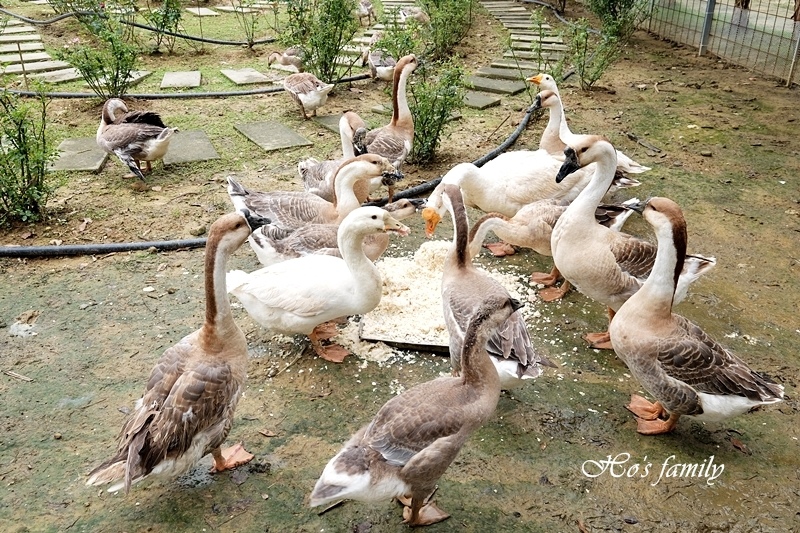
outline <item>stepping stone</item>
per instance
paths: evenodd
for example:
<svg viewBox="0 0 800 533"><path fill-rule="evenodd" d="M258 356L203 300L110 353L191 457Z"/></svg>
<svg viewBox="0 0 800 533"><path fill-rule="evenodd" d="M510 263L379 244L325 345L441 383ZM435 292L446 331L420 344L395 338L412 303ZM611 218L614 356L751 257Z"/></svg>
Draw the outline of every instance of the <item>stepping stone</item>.
<svg viewBox="0 0 800 533"><path fill-rule="evenodd" d="M170 142L168 150L163 160L164 166L168 165L211 160L220 158L218 154L205 132L201 130L190 130L188 131L179 131L174 134Z"/></svg>
<svg viewBox="0 0 800 533"><path fill-rule="evenodd" d="M258 13L260 10L265 8L246 7L242 8L243 7L223 6L214 6L217 10L230 13L235 12L246 14L253 13Z"/></svg>
<svg viewBox="0 0 800 533"><path fill-rule="evenodd" d="M465 80L464 85L473 89L486 92L513 95L517 94L523 91L527 88L527 84L522 81L512 81L491 79L478 76L468 76Z"/></svg>
<svg viewBox="0 0 800 533"><path fill-rule="evenodd" d="M498 106L502 100L498 97L475 91L466 91L463 102L468 107L480 110Z"/></svg>
<svg viewBox="0 0 800 533"><path fill-rule="evenodd" d="M513 68L504 68L482 67L476 71L476 75L489 78L508 80L516 80L523 81L527 76L524 70Z"/></svg>
<svg viewBox="0 0 800 533"><path fill-rule="evenodd" d="M515 50L525 51L530 50L540 50L553 52L555 51L561 52L569 50L567 45L551 43L528 43L520 41L512 41L511 47Z"/></svg>
<svg viewBox="0 0 800 533"><path fill-rule="evenodd" d="M13 64L8 66L3 69L0 69L0 74L16 74L46 71L62 69L69 67L69 63L62 61L39 61L41 62L36 62L21 64Z"/></svg>
<svg viewBox="0 0 800 533"><path fill-rule="evenodd" d="M563 44L563 40L560 36L550 35L542 35L535 32L528 34L514 32L511 36L511 41L535 42Z"/></svg>
<svg viewBox="0 0 800 533"><path fill-rule="evenodd" d="M35 74L34 74L29 77L35 78L47 83L58 83L80 79L83 77L78 70L74 68L67 68L65 69L55 70L53 71Z"/></svg>
<svg viewBox="0 0 800 533"><path fill-rule="evenodd" d="M48 0L34 0L27 3L35 5L50 5L50 1Z"/></svg>
<svg viewBox="0 0 800 533"><path fill-rule="evenodd" d="M523 73L532 72L535 74L541 72L547 65L542 65L537 62L506 60L497 60L490 63L491 68L515 69L515 71L522 70Z"/></svg>
<svg viewBox="0 0 800 533"><path fill-rule="evenodd" d="M32 51L45 50L44 46L42 42L38 41L39 42L21 42L17 43L5 44L0 45L0 54L13 53Z"/></svg>
<svg viewBox="0 0 800 533"><path fill-rule="evenodd" d="M95 137L88 138L73 138L65 139L57 148L60 153L59 158L48 167L52 171L69 170L98 172L106 161L109 155L98 146Z"/></svg>
<svg viewBox="0 0 800 533"><path fill-rule="evenodd" d="M341 133L339 132L339 122L341 118L342 114L335 114L333 115L328 115L313 117L312 120L316 123L337 134Z"/></svg>
<svg viewBox="0 0 800 533"><path fill-rule="evenodd" d="M503 55L504 58L527 60L538 60L540 59L557 61L563 54L557 53L549 53L543 50L540 54L532 51L518 50L514 52L505 52Z"/></svg>
<svg viewBox="0 0 800 533"><path fill-rule="evenodd" d="M26 53L12 53L0 55L0 63L12 63L21 61L26 62L38 61L51 59L51 56L45 52L36 52Z"/></svg>
<svg viewBox="0 0 800 533"><path fill-rule="evenodd" d="M5 27L1 32L0 30L0 35L5 35L21 33L35 33L38 31L32 26L26 26L13 25Z"/></svg>
<svg viewBox="0 0 800 533"><path fill-rule="evenodd" d="M221 73L237 85L241 85L259 83L266 83L272 81L268 77L252 68L245 68L241 69L222 69Z"/></svg>
<svg viewBox="0 0 800 533"><path fill-rule="evenodd" d="M136 71L131 71L127 79L129 87L133 87L139 83L145 78L152 74L152 71L144 71L134 70ZM106 83L105 78L99 78L100 83Z"/></svg>
<svg viewBox="0 0 800 533"><path fill-rule="evenodd" d="M219 13L211 9L202 7L189 7L184 9L194 15L199 17L214 16L219 16Z"/></svg>
<svg viewBox="0 0 800 533"><path fill-rule="evenodd" d="M301 136L291 129L277 122L271 121L262 122L234 125L234 127L252 141L266 151L271 151L294 147L311 146L313 143Z"/></svg>
<svg viewBox="0 0 800 533"><path fill-rule="evenodd" d="M538 27L538 25L534 25L532 21L526 21L518 22L510 21L503 24L506 29L517 31L520 30L533 30ZM550 30L551 26L546 24L542 24L541 27L543 29Z"/></svg>
<svg viewBox="0 0 800 533"><path fill-rule="evenodd" d="M5 22L6 26L13 26L20 25L24 24L24 22L18 19L14 18L8 18Z"/></svg>
<svg viewBox="0 0 800 533"><path fill-rule="evenodd" d="M178 72L166 72L159 87L162 88L190 88L199 87L201 83L201 71L180 71Z"/></svg>
<svg viewBox="0 0 800 533"><path fill-rule="evenodd" d="M41 36L37 34L11 34L7 35L3 34L0 34L0 43L18 43L34 41L41 41Z"/></svg>

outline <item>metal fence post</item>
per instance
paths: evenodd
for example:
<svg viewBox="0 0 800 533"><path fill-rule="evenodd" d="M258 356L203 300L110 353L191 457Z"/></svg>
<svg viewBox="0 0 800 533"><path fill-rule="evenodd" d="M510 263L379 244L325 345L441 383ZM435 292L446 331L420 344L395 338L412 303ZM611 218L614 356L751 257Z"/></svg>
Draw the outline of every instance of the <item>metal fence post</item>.
<svg viewBox="0 0 800 533"><path fill-rule="evenodd" d="M713 15L715 8L716 0L708 0L707 7L704 19L699 48L698 55L701 56L707 51L712 21L713 21Z"/></svg>
<svg viewBox="0 0 800 533"><path fill-rule="evenodd" d="M792 34L797 34L797 38L794 44L794 49L793 56L791 64L787 78L787 87L791 88L793 83L794 72L797 65L798 58L798 54L800 51L800 32L796 31L796 26L800 23L795 21L794 23L795 29Z"/></svg>

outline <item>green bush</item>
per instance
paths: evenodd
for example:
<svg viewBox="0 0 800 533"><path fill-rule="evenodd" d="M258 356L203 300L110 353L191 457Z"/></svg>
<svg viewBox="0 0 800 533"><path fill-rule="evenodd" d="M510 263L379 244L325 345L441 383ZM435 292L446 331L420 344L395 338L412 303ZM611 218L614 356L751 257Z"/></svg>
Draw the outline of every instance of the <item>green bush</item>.
<svg viewBox="0 0 800 533"><path fill-rule="evenodd" d="M421 5L430 18L430 24L424 25L427 48L423 56L434 60L443 59L449 57L453 49L466 35L472 22L473 0L420 0Z"/></svg>
<svg viewBox="0 0 800 533"><path fill-rule="evenodd" d="M304 68L326 82L337 82L347 74L350 69L337 65L337 58L343 55L343 49L351 40L360 26L354 14L356 7L356 0L287 0L286 5L288 18L285 29L280 32L280 41L287 46L296 46L302 49L304 54ZM353 55L353 64L361 58Z"/></svg>
<svg viewBox="0 0 800 533"><path fill-rule="evenodd" d="M155 9L151 9L143 15L148 24L157 30L154 34L155 42L155 51L159 50L162 44L165 44L169 53L173 53L177 37L164 32L177 33L180 28L182 16L182 6L180 0L164 0L161 8Z"/></svg>
<svg viewBox="0 0 800 533"><path fill-rule="evenodd" d="M629 40L638 25L646 19L648 15L649 2L645 0L588 0L587 4L590 10L599 18L602 25L602 33L612 37L623 46Z"/></svg>
<svg viewBox="0 0 800 533"><path fill-rule="evenodd" d="M122 97L131 85L131 74L136 68L138 62L139 50L137 46L128 42L127 35L131 27L121 23L119 19L102 13L98 5L95 11L84 14L80 19L82 23L93 36L83 41L78 37L56 52L57 58L69 63L78 70L91 89L101 98Z"/></svg>
<svg viewBox="0 0 800 533"><path fill-rule="evenodd" d="M622 46L618 38L610 34L598 34L591 32L587 19L580 19L577 23L573 24L568 31L569 50L564 60L572 65L579 79L582 90L588 90L600 79L603 74L621 54Z"/></svg>
<svg viewBox="0 0 800 533"><path fill-rule="evenodd" d="M44 97L40 97L38 109L34 104L24 103L11 93L0 89L0 171L0 224L5 224L13 220L26 221L37 221L43 213L48 198L57 186L47 175L47 167L56 155L46 131L46 111L48 102Z"/></svg>
<svg viewBox="0 0 800 533"><path fill-rule="evenodd" d="M450 61L440 65L435 73L429 64L421 64L414 73L415 80L410 86L411 97L408 102L414 121L415 135L410 159L416 163L425 164L433 159L445 126L451 119L454 112L458 111L463 103L464 94L463 85L464 69Z"/></svg>

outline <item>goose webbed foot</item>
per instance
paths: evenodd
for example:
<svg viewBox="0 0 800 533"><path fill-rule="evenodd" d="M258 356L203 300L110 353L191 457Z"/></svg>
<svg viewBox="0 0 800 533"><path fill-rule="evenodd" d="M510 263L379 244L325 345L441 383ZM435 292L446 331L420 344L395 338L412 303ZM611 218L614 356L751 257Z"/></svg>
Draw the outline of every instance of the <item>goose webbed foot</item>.
<svg viewBox="0 0 800 533"><path fill-rule="evenodd" d="M210 473L214 473L232 469L250 462L255 456L247 451L240 442L223 450L219 447L214 449L212 453L214 464Z"/></svg>
<svg viewBox="0 0 800 533"><path fill-rule="evenodd" d="M450 515L438 507L434 502L430 501L432 494L426 498L419 498L397 497L398 501L404 505L403 514L403 522L412 527L431 525L442 521L450 517Z"/></svg>
<svg viewBox="0 0 800 533"><path fill-rule="evenodd" d="M645 420L657 420L661 415L666 413L662 405L658 402L651 403L646 399L641 396L635 394L631 396L631 400L629 404L626 408L639 418Z"/></svg>
<svg viewBox="0 0 800 533"><path fill-rule="evenodd" d="M570 289L571 285L568 281L564 281L560 287L550 287L540 290L538 294L542 300L546 302L550 302L558 300L564 297Z"/></svg>
<svg viewBox="0 0 800 533"><path fill-rule="evenodd" d="M654 420L645 420L641 418L637 418L637 432L644 435L656 435L671 432L676 426L680 415L675 414L671 414L667 420L658 419Z"/></svg>
<svg viewBox="0 0 800 533"><path fill-rule="evenodd" d="M591 348L598 349L606 349L610 350L613 349L611 342L609 333L607 331L602 333L591 333L584 335L584 339L589 343Z"/></svg>

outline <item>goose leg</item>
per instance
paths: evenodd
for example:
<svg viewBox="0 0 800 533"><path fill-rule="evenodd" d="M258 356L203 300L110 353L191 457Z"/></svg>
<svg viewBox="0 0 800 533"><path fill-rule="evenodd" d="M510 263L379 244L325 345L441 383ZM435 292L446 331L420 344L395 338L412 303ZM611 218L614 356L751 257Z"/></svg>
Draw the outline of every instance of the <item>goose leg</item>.
<svg viewBox="0 0 800 533"><path fill-rule="evenodd" d="M555 301L564 297L571 288L571 284L565 280L560 287L550 287L539 291L539 295L543 301L548 302Z"/></svg>
<svg viewBox="0 0 800 533"><path fill-rule="evenodd" d="M680 415L676 414L670 414L669 418L665 420L658 419L654 420L645 420L641 418L637 418L637 432L644 435L654 435L667 433L671 431L675 428Z"/></svg>
<svg viewBox="0 0 800 533"><path fill-rule="evenodd" d="M325 328L324 328L318 333L319 325L309 335L312 347L318 356L330 362L341 363L349 353L346 349L339 345L335 344L324 346L321 344L321 340L330 338L334 335L329 335Z"/></svg>
<svg viewBox="0 0 800 533"><path fill-rule="evenodd" d="M511 245L505 242L500 242L492 243L488 243L484 244L484 247L490 250L491 253L496 257L501 257L515 254L516 252L515 248Z"/></svg>
<svg viewBox="0 0 800 533"><path fill-rule="evenodd" d="M632 395L630 403L626 408L629 410L640 419L647 420L655 420L665 413L663 406L658 402L652 403L638 395Z"/></svg>
<svg viewBox="0 0 800 533"><path fill-rule="evenodd" d="M404 505L403 514L404 520L402 521L412 527L419 526L426 526L440 522L450 517L450 515L441 509L433 502L429 501L432 494L426 498L418 498L398 497L398 501Z"/></svg>
<svg viewBox="0 0 800 533"><path fill-rule="evenodd" d="M607 329L604 333L590 333L584 336L584 339L589 343L591 348L598 349L613 349L608 331ZM612 308L607 308L609 319L609 324L613 319L615 312Z"/></svg>
<svg viewBox="0 0 800 533"><path fill-rule="evenodd" d="M560 273L557 267L554 266L549 274L539 272L535 272L531 274L531 282L541 284L546 286L550 286L555 285L560 277Z"/></svg>
<svg viewBox="0 0 800 533"><path fill-rule="evenodd" d="M213 467L211 471L213 473L222 471L232 469L245 464L253 459L254 455L246 451L241 443L238 443L233 446L222 450L220 446L211 451L214 463Z"/></svg>

